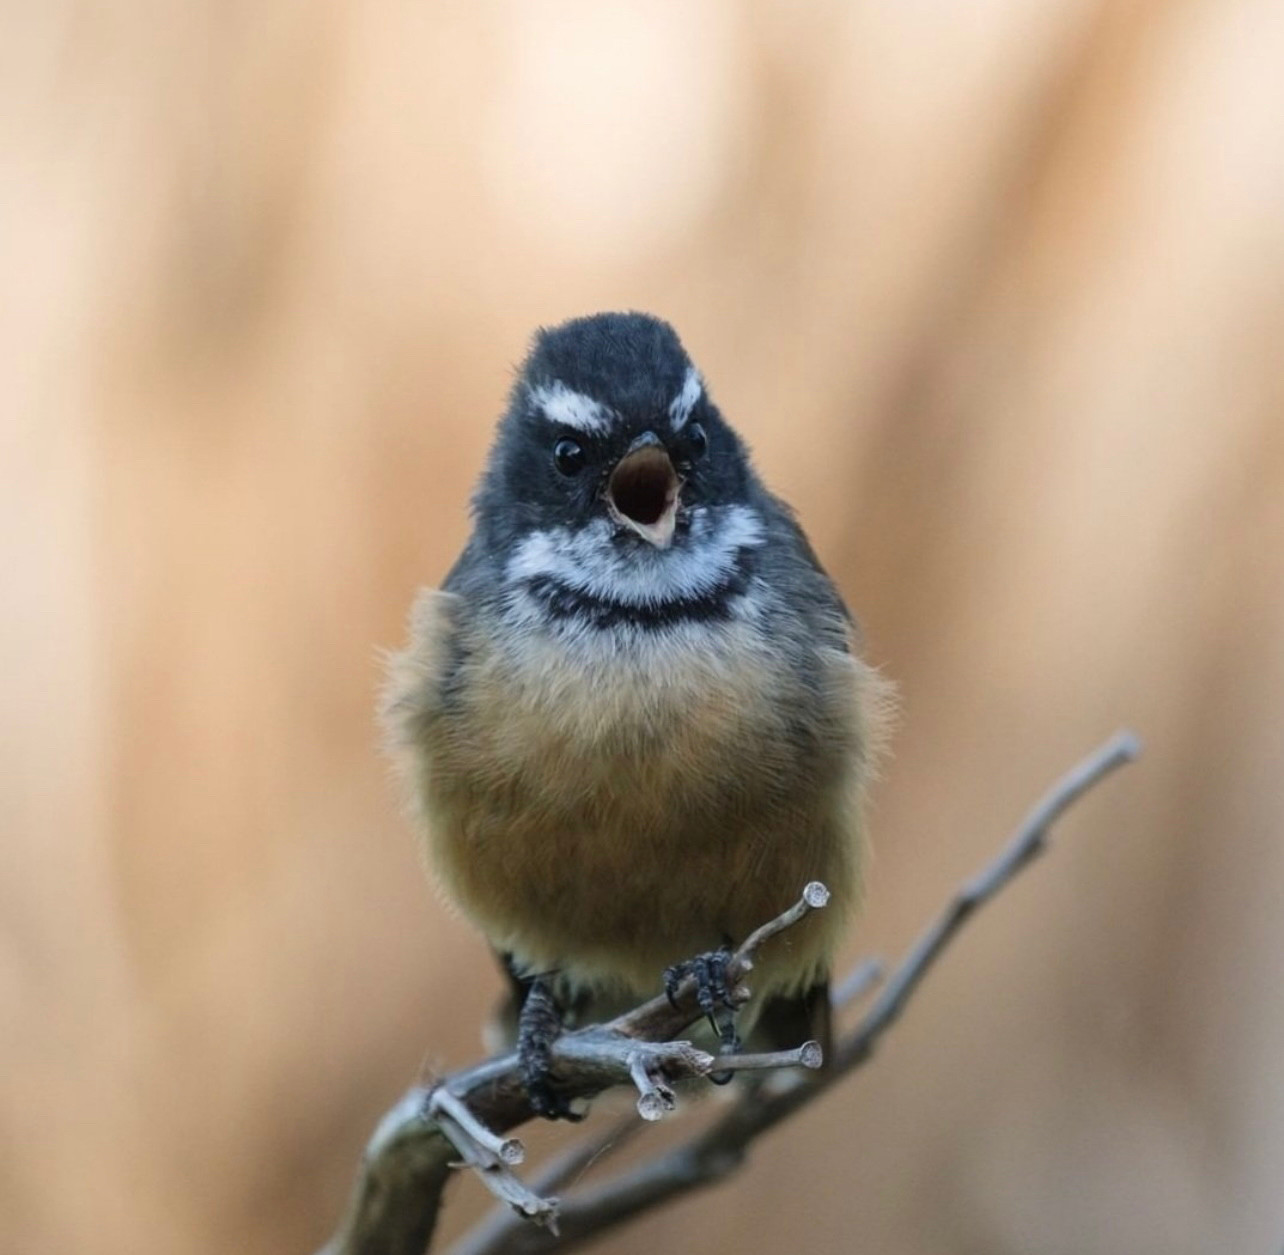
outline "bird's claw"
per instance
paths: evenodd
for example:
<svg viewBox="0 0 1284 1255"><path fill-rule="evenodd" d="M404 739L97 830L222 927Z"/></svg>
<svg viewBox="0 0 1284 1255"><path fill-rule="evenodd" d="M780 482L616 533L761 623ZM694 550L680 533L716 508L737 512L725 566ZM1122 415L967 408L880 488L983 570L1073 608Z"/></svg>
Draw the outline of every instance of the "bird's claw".
<svg viewBox="0 0 1284 1255"><path fill-rule="evenodd" d="M570 1104L553 1086L551 1074L551 1048L563 1030L562 1016L547 979L540 977L531 982L518 1020L517 1051L522 1081L533 1112L540 1117L552 1120L562 1119L576 1123L584 1118L583 1113L573 1110Z"/></svg>
<svg viewBox="0 0 1284 1255"><path fill-rule="evenodd" d="M677 992L684 980L691 976L695 982L697 1003L720 1042L720 1054L739 1053L741 1042L735 1026L736 1005L728 977L728 970L734 955L729 946L709 951L668 967L663 975L665 992L671 1004L676 1005ZM709 1073L709 1079L717 1084L725 1084L733 1078L731 1072Z"/></svg>

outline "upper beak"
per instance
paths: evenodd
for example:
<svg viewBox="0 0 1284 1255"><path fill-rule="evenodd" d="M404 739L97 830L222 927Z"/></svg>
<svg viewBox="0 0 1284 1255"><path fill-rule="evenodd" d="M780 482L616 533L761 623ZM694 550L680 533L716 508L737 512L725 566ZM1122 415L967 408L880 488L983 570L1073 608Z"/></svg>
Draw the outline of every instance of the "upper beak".
<svg viewBox="0 0 1284 1255"><path fill-rule="evenodd" d="M631 529L658 548L668 548L674 534L679 493L682 483L664 446L654 432L645 432L634 441L612 471L606 487L606 500L612 518Z"/></svg>

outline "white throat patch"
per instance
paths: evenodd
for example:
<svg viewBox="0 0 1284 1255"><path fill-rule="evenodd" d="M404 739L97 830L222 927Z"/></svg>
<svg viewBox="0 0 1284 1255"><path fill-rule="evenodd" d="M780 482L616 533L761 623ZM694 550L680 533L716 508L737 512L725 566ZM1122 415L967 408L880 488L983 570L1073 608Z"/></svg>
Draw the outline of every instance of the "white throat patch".
<svg viewBox="0 0 1284 1255"><path fill-rule="evenodd" d="M533 386L528 389L531 401L551 421L587 434L601 434L609 429L615 417L613 411L593 398L570 388L559 379L550 384Z"/></svg>
<svg viewBox="0 0 1284 1255"><path fill-rule="evenodd" d="M698 599L714 593L734 576L741 549L761 547L766 539L764 523L758 512L745 505L693 508L690 529L683 542L663 552L646 545L632 545L620 550L612 541L613 527L601 518L576 531L558 528L534 532L523 539L505 566L510 585L541 577L549 578L574 591L599 600L636 607L659 606L669 602Z"/></svg>

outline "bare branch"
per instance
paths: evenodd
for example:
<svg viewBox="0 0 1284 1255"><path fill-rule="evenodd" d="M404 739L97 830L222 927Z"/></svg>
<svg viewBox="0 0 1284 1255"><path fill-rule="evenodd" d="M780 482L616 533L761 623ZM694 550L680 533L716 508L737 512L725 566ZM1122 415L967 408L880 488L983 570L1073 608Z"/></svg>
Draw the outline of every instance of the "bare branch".
<svg viewBox="0 0 1284 1255"><path fill-rule="evenodd" d="M805 1075L778 1073L774 1084L749 1087L738 1101L688 1141L602 1185L586 1189L562 1201L557 1210L558 1236L506 1210L487 1219L454 1248L454 1255L529 1255L554 1249L569 1250L645 1210L724 1177L743 1162L751 1142L870 1058L877 1042L896 1020L928 971L968 918L1046 847L1049 827L1071 804L1113 770L1136 756L1140 746L1130 733L1119 733L1060 780L1028 815L1004 850L960 891L910 949L859 1023L840 1043L828 1068ZM770 1056L711 1056L684 1043L667 1043L699 1016L689 979L678 988L675 1007L661 996L608 1024L565 1036L553 1047L554 1068L568 1093L588 1098L615 1084L634 1084L642 1114L662 1115L667 1107L668 1079L718 1070L789 1064L816 1067L816 1043ZM431 1234L452 1150L437 1124L424 1117L426 1090L415 1090L385 1117L371 1142L345 1226L321 1255L421 1255ZM449 1078L450 1097L463 1101L489 1138L494 1158L514 1141L499 1135L530 1116L513 1055L505 1055ZM635 1119L585 1142L557 1160L517 1203L561 1187L642 1125ZM763 942L825 902L824 886L808 886L797 906L755 932L733 958L727 977L734 983L752 968L751 953ZM881 968L866 962L839 985L837 1005L857 999L877 982ZM460 1121L443 1112L457 1130Z"/></svg>
<svg viewBox="0 0 1284 1255"><path fill-rule="evenodd" d="M340 1231L320 1255L422 1255L433 1230L440 1200L455 1154L479 1175L486 1187L523 1215L540 1221L551 1238L557 1210L555 1201L528 1189L507 1168L522 1144L501 1134L532 1118L515 1053L508 1053L451 1076L436 1089L414 1088L385 1116L366 1150L354 1195ZM647 1089L639 1085L638 1110L651 1120L671 1109L672 1092L659 1078L700 1078L726 1062L674 1038L703 1014L697 1006L694 981L686 980L671 999L663 994L609 1022L560 1036L551 1048L552 1067L561 1091L570 1099L588 1099L613 1086L634 1084L638 1074L647 1078ZM815 883L807 885L800 901L752 938L755 945L823 905L828 893ZM728 964L728 979L734 986L751 966L750 951L742 947ZM791 1057L776 1066L795 1066L799 1061Z"/></svg>
<svg viewBox="0 0 1284 1255"><path fill-rule="evenodd" d="M430 1091L418 1086L408 1091L380 1122L367 1147L344 1224L319 1255L422 1255L434 1231L440 1197L451 1171L453 1149L436 1128L421 1118Z"/></svg>
<svg viewBox="0 0 1284 1255"><path fill-rule="evenodd" d="M831 996L833 1007L837 1011L857 1002L880 983L885 978L885 965L880 959L870 958L858 963L832 991Z"/></svg>
<svg viewBox="0 0 1284 1255"><path fill-rule="evenodd" d="M452 1141L460 1151L482 1160L493 1160L514 1166L522 1163L525 1156L524 1146L518 1138L501 1138L477 1120L463 1101L453 1095L447 1086L443 1085L433 1090L426 1106L427 1114L443 1125ZM447 1120L457 1128L458 1135L452 1134L447 1125ZM465 1147L460 1145L459 1137L468 1139Z"/></svg>
<svg viewBox="0 0 1284 1255"><path fill-rule="evenodd" d="M1004 849L958 892L942 914L921 936L881 992L861 1024L838 1052L837 1067L843 1071L871 1052L875 1041L900 1015L911 994L967 919L1046 849L1049 827L1080 797L1116 769L1137 758L1141 744L1133 732L1119 732L1062 777L1031 810Z"/></svg>
<svg viewBox="0 0 1284 1255"><path fill-rule="evenodd" d="M824 884L818 881L812 881L805 886L800 900L786 912L761 926L742 944L737 953L742 959L751 957L767 940L797 923L811 911L824 908L829 902L830 892Z"/></svg>
<svg viewBox="0 0 1284 1255"><path fill-rule="evenodd" d="M810 1070L820 1069L824 1061L822 1048L817 1041L807 1041L795 1049L756 1054L720 1055L716 1061L719 1072L742 1071L757 1071L798 1067Z"/></svg>

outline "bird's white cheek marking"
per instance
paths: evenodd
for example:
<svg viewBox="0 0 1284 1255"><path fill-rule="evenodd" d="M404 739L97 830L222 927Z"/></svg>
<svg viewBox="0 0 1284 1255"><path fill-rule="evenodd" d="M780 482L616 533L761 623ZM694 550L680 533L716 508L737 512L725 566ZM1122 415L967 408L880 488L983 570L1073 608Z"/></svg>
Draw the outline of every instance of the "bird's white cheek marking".
<svg viewBox="0 0 1284 1255"><path fill-rule="evenodd" d="M690 532L683 543L663 552L633 547L621 550L612 544L610 524L601 519L575 532L560 528L532 533L523 540L507 564L507 578L513 585L537 577L549 577L570 589L601 600L632 606L655 606L670 601L697 598L713 593L733 575L741 549L761 547L766 537L761 516L750 507L737 505L713 510L705 509L694 511Z"/></svg>
<svg viewBox="0 0 1284 1255"><path fill-rule="evenodd" d="M687 422L694 407L703 392L703 383L700 373L694 366L690 366L687 371L682 388L669 405L669 414L672 428L677 431Z"/></svg>
<svg viewBox="0 0 1284 1255"><path fill-rule="evenodd" d="M587 434L599 434L609 430L615 416L611 410L593 398L575 391L559 380L550 384L533 386L529 390L530 399L550 421Z"/></svg>

